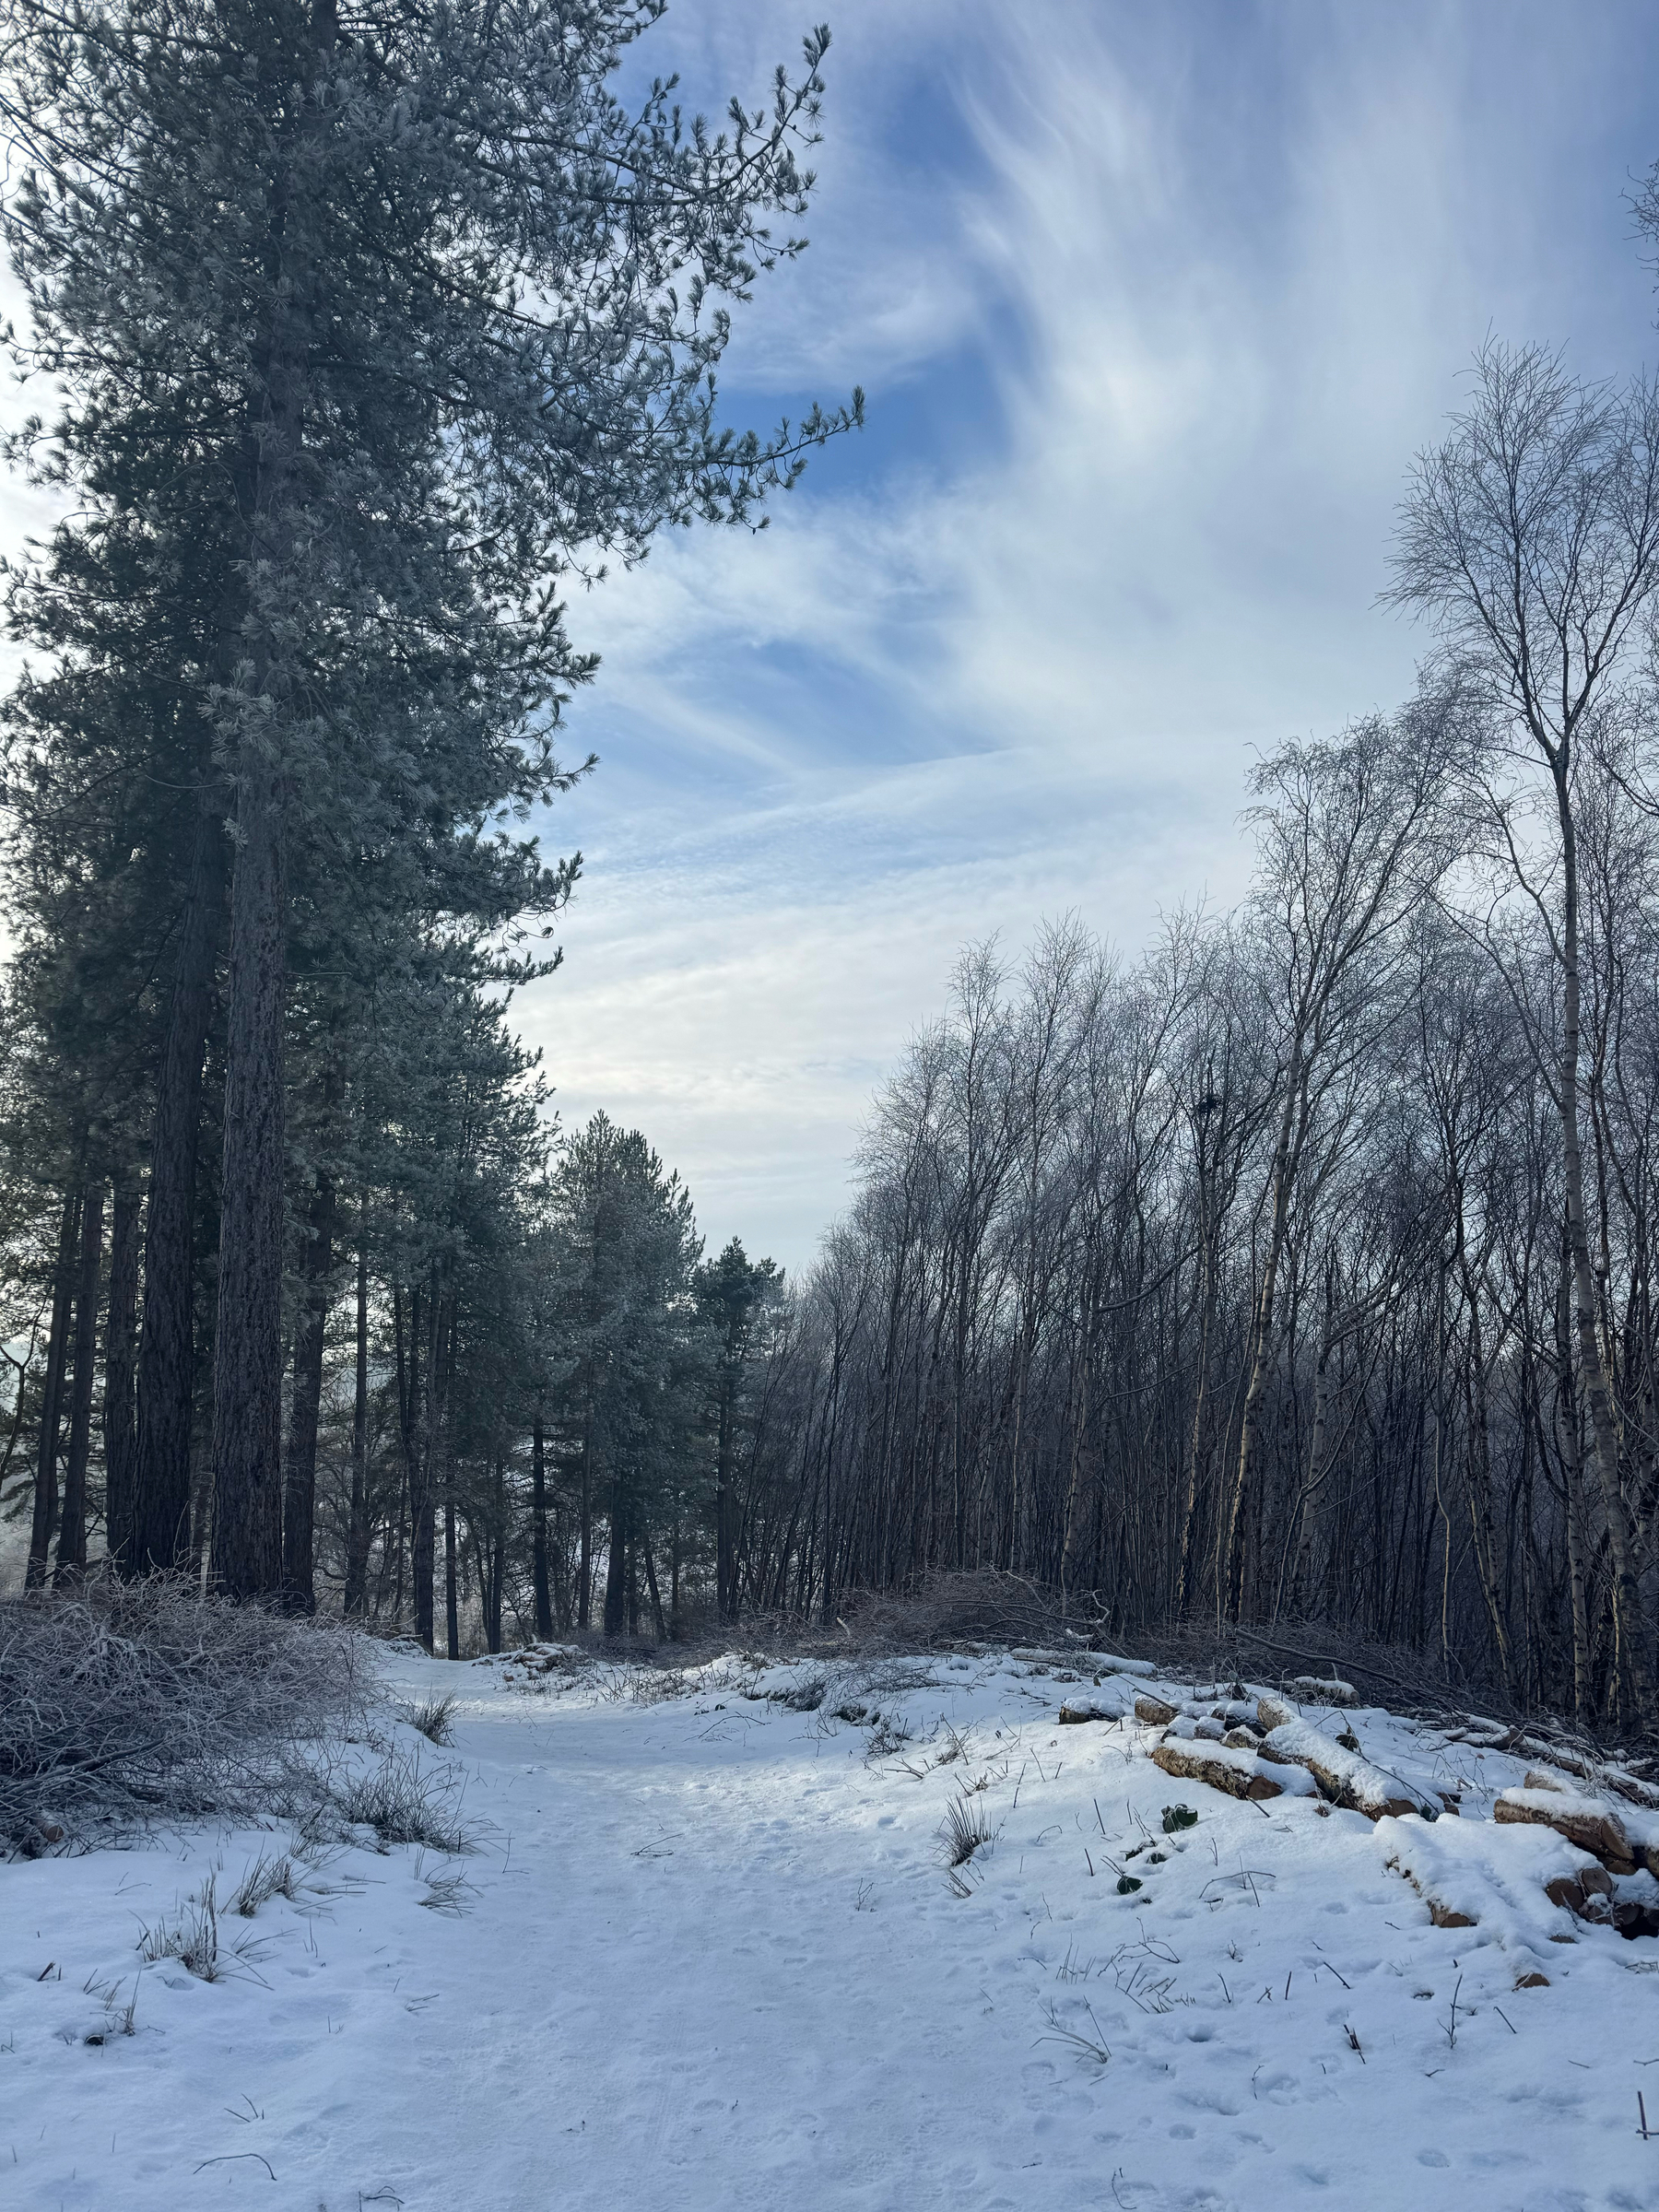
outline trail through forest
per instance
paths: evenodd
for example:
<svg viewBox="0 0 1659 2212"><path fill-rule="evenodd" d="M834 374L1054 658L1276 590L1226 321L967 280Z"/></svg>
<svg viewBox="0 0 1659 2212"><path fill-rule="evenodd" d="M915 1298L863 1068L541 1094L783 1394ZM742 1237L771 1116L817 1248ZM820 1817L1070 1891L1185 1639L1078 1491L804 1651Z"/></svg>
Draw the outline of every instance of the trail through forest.
<svg viewBox="0 0 1659 2212"><path fill-rule="evenodd" d="M31 2212L159 2212L234 2202L281 2208L608 2212L630 2201L771 2212L813 2205L885 2212L1328 2206L1549 2208L1659 2206L1659 2142L1641 2134L1638 2092L1659 2123L1659 1940L1628 1941L1550 1904L1535 1879L1559 1838L1491 1822L1495 1793L1522 1783L1524 1762L1375 1711L1301 1712L1411 1789L1455 1794L1458 1817L1372 1820L1294 1790L1258 1804L1162 1771L1131 1702L1147 1683L1117 1674L1068 1689L1056 1670L994 1655L766 1668L734 1658L680 1678L520 1654L455 1667L401 1652L390 1663L400 1697L459 1696L453 1748L438 1752L400 1724L396 1749L455 1766L477 1848L466 1858L352 1846L294 1865L292 1888L243 1918L229 1902L252 1866L288 1845L287 1833L213 1830L5 1869L0 1933L0 2195ZM141 1931L176 1924L212 1874L221 1979L204 1982L175 1957L140 1961ZM1479 1924L1443 1928L1390 1858L1433 1848ZM1059 1725L1067 1694L1124 1716ZM948 1840L988 1835L951 1873ZM1166 1833L1163 1809L1182 1803L1198 1818Z"/></svg>

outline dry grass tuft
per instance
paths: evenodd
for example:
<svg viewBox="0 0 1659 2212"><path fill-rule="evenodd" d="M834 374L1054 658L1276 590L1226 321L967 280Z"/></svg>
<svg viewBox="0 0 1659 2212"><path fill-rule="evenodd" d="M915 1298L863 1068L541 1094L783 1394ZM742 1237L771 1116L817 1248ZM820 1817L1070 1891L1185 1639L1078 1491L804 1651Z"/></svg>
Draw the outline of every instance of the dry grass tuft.
<svg viewBox="0 0 1659 2212"><path fill-rule="evenodd" d="M347 1821L373 1829L381 1845L417 1844L453 1857L468 1854L477 1847L475 1837L459 1817L463 1785L459 1769L422 1767L417 1757L392 1750L372 1770L347 1774L335 1782L331 1793L333 1804Z"/></svg>
<svg viewBox="0 0 1659 2212"><path fill-rule="evenodd" d="M450 1747L453 1742L453 1715L459 1700L453 1694L420 1701L406 1709L405 1716L409 1725L438 1747Z"/></svg>

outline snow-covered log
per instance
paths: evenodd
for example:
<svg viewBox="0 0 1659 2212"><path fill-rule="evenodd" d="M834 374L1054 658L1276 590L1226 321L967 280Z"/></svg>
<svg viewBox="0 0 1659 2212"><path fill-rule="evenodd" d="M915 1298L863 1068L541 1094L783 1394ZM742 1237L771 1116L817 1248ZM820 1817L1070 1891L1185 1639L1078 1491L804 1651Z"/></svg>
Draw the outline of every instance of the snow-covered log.
<svg viewBox="0 0 1659 2212"><path fill-rule="evenodd" d="M1333 1802L1361 1812L1372 1819L1415 1813L1430 1822L1438 1818L1443 1809L1439 1799L1394 1772L1372 1764L1360 1752L1340 1743L1309 1723L1299 1721L1283 1724L1270 1732L1261 1747L1260 1757L1269 1761L1300 1766L1312 1772L1325 1795Z"/></svg>

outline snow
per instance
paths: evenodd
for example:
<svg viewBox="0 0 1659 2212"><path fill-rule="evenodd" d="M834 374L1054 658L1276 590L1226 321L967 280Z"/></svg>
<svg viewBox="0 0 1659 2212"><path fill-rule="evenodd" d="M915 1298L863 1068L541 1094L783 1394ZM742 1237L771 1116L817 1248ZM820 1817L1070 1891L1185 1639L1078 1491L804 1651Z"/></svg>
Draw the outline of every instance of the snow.
<svg viewBox="0 0 1659 2212"><path fill-rule="evenodd" d="M1060 1726L1057 1709L1084 1662L918 1659L871 1668L718 1663L672 1681L582 1662L443 1665L399 1651L386 1662L399 1697L457 1696L455 1750L437 1755L402 1728L397 1747L456 1762L481 1847L465 1860L347 1844L297 1894L220 1921L221 1944L253 1939L241 1962L210 1983L136 1948L214 1876L220 1900L285 1833L199 1829L121 1851L0 1866L0 2202L21 2212L171 2212L241 2202L278 2211L616 2211L637 2201L693 2212L1033 2212L1304 2207L1521 2212L1659 2206L1659 2144L1638 2132L1638 2089L1659 2122L1659 1943L1574 1921L1541 1895L1546 1871L1585 1863L1547 1828L1492 1822L1496 1793L1520 1784L1524 1762L1360 1707L1332 1717L1387 1774L1461 1799L1461 1817L1371 1820L1302 1794L1249 1803L1163 1773L1148 1757L1162 1733L1128 1718ZM947 1883L939 1829L959 1798L994 1835ZM1477 1927L1436 1928L1422 1889L1470 1907ZM1199 1819L1166 1835L1163 1808L1179 1803ZM135 2033L112 2032L135 1987Z"/></svg>

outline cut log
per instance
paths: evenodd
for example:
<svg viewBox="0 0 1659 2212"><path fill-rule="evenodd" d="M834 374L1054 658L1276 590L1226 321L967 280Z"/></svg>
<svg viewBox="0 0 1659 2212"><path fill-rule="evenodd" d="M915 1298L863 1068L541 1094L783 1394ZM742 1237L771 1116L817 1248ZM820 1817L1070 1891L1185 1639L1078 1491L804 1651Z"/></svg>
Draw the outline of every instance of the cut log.
<svg viewBox="0 0 1659 2212"><path fill-rule="evenodd" d="M1010 1659L1019 1664L1046 1668L1063 1667L1097 1674L1121 1674L1133 1677L1148 1676L1158 1671L1154 1662L1127 1658L1112 1653L1081 1647L1068 1651L1022 1646L1012 1649L1007 1654ZM989 1652L994 1647L966 1647Z"/></svg>
<svg viewBox="0 0 1659 2212"><path fill-rule="evenodd" d="M1238 1799L1266 1800L1283 1794L1283 1783L1262 1771L1254 1756L1230 1750L1221 1746L1192 1740L1166 1738L1152 1753L1153 1761L1175 1778L1203 1783Z"/></svg>
<svg viewBox="0 0 1659 2212"><path fill-rule="evenodd" d="M1257 1698L1258 1723L1265 1734L1296 1721L1299 1716L1294 1706L1285 1700L1264 1693Z"/></svg>
<svg viewBox="0 0 1659 2212"><path fill-rule="evenodd" d="M1611 1873L1623 1876L1635 1872L1637 1859L1619 1818L1605 1802L1568 1796L1564 1793L1521 1788L1500 1792L1494 1806L1494 1819L1500 1823L1528 1823L1547 1826L1600 1862Z"/></svg>
<svg viewBox="0 0 1659 2212"><path fill-rule="evenodd" d="M1377 1767L1310 1724L1299 1721L1274 1729L1260 1747L1263 1759L1302 1766L1312 1772L1325 1795L1334 1803L1360 1812L1373 1819L1414 1814L1430 1821L1439 1818L1442 1809L1436 1797L1418 1790L1395 1774Z"/></svg>
<svg viewBox="0 0 1659 2212"><path fill-rule="evenodd" d="M1136 1696L1134 1708L1135 1718L1148 1725L1167 1725L1177 1717L1177 1707L1148 1692L1144 1692Z"/></svg>
<svg viewBox="0 0 1659 2212"><path fill-rule="evenodd" d="M1284 1687L1302 1703L1317 1703L1328 1706L1351 1707L1359 1703L1359 1694L1354 1686L1337 1679L1306 1676L1288 1678Z"/></svg>
<svg viewBox="0 0 1659 2212"><path fill-rule="evenodd" d="M1613 1878L1599 1865L1583 1868L1575 1875L1559 1876L1545 1884L1546 1894L1551 1902L1569 1910L1577 1917L1585 1918L1591 1899L1608 1900L1613 1894Z"/></svg>

